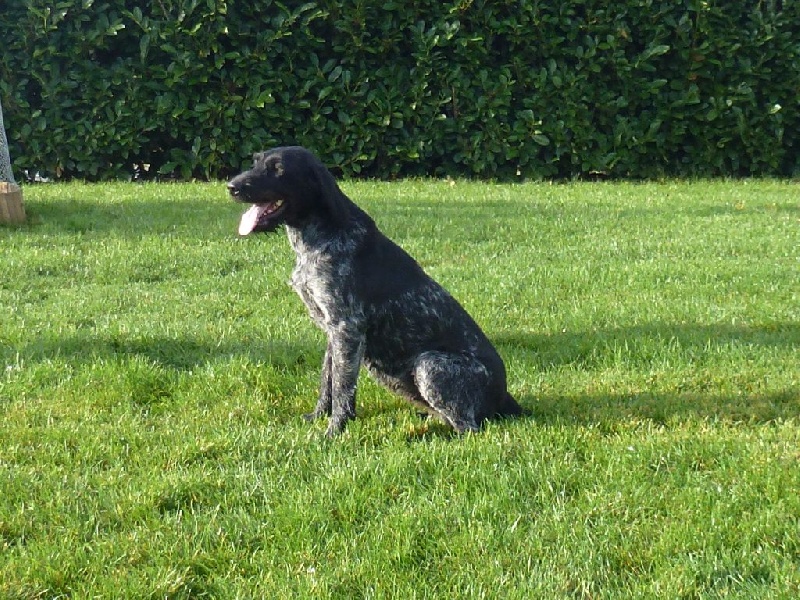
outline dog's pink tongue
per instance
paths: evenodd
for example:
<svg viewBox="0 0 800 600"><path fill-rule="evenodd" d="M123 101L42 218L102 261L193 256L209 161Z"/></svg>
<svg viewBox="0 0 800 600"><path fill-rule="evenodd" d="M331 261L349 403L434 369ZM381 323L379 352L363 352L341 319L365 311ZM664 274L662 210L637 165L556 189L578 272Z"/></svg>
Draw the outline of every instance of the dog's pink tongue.
<svg viewBox="0 0 800 600"><path fill-rule="evenodd" d="M244 213L241 218L238 230L239 235L245 236L251 233L255 228L258 222L260 212L260 208L258 205L254 205Z"/></svg>

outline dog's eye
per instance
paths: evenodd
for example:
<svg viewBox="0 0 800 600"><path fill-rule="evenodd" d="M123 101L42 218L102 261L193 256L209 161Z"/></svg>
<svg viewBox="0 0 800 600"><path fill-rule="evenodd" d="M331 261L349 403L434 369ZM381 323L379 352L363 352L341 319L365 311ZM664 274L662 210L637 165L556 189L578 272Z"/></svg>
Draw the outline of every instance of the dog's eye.
<svg viewBox="0 0 800 600"><path fill-rule="evenodd" d="M282 175L284 171L283 163L279 159L275 158L276 159L266 162L265 167L268 172L272 172L278 177Z"/></svg>

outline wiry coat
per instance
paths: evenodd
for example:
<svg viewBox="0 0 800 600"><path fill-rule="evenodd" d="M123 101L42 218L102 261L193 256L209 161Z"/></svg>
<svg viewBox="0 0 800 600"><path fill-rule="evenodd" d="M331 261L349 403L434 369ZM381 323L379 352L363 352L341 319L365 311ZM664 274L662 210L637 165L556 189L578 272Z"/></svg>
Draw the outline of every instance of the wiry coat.
<svg viewBox="0 0 800 600"><path fill-rule="evenodd" d="M253 168L234 178L228 185L234 199L254 205L243 219L240 234L273 230L283 222L298 260L290 282L305 304L314 322L328 335L318 402L308 419L329 416L328 436L338 433L354 415L357 374L362 363L380 383L452 425L459 432L477 430L484 419L521 414L521 409L507 390L504 362L476 323L448 292L428 276L406 252L382 234L370 217L343 194L330 173L312 153L300 147L284 147L256 155Z"/></svg>

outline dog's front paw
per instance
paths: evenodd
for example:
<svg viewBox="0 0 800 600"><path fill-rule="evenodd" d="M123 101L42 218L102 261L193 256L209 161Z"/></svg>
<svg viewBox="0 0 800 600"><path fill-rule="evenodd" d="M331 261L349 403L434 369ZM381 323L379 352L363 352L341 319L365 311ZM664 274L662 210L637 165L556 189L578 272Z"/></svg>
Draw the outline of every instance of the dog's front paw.
<svg viewBox="0 0 800 600"><path fill-rule="evenodd" d="M340 418L332 417L329 422L328 427L326 431L326 438L332 438L336 437L343 432L348 419L346 418Z"/></svg>

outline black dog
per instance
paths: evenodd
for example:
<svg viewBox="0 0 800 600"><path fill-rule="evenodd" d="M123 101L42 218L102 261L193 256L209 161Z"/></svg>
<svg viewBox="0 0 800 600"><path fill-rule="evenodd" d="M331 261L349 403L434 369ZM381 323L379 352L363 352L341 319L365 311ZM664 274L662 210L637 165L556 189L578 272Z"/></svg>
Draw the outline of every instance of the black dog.
<svg viewBox="0 0 800 600"><path fill-rule="evenodd" d="M298 259L290 283L306 305L313 320L326 332L328 341L323 364L319 399L308 420L330 415L327 436L333 436L343 430L347 421L355 417L356 380L362 363L379 382L448 423L458 432L475 431L485 419L521 414L521 408L507 390L504 362L469 314L404 251L380 232L372 219L341 192L332 175L312 153L301 147L282 147L254 155L254 167L228 182L229 191L234 200L254 205L241 217L239 235L272 231L284 223Z"/></svg>

